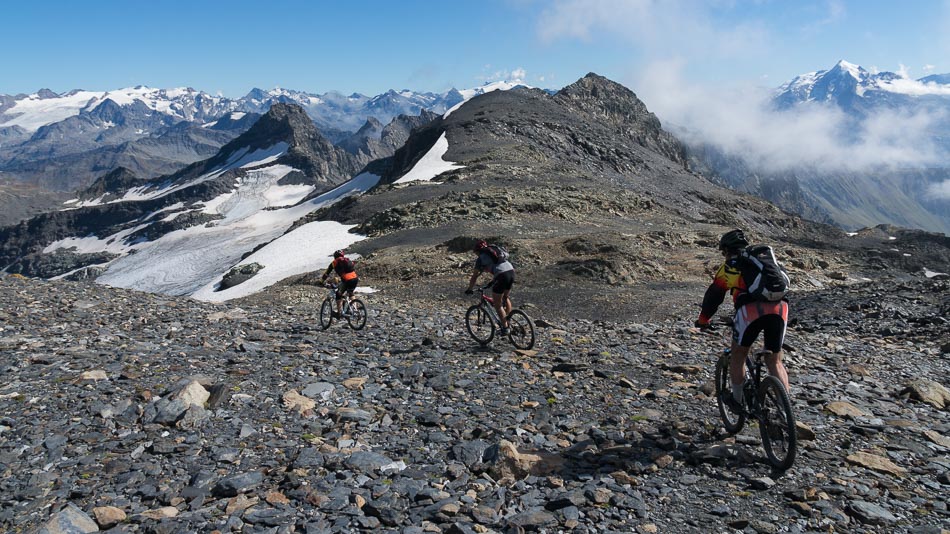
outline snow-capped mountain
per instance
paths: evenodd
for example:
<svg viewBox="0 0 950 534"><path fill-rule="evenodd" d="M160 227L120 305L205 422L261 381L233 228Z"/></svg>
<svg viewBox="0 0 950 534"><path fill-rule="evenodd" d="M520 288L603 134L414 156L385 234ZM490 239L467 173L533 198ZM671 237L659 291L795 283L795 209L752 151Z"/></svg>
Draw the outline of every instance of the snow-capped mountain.
<svg viewBox="0 0 950 534"><path fill-rule="evenodd" d="M274 103L296 103L304 108L324 134L332 141L336 142L359 130L371 117L382 124L386 124L399 115L417 115L424 110L441 114L464 99L461 93L453 89L445 93L418 92L407 90L398 91L394 90L372 97L356 93L346 95L333 91L322 94L314 94L278 88L267 91L255 88L239 101L241 109L257 112L264 112Z"/></svg>
<svg viewBox="0 0 950 534"><path fill-rule="evenodd" d="M73 116L92 113L109 101L113 107L140 106L152 112L157 112L172 119L192 121L207 121L231 111L237 111L237 105L232 100L222 97L216 97L191 88L155 89L141 86L103 92L75 90L59 95L45 88L31 95L0 96L0 129L18 127L31 134L44 126L58 122Z"/></svg>
<svg viewBox="0 0 950 534"><path fill-rule="evenodd" d="M418 92L409 90L391 91L372 97L355 93L347 96L337 92L316 94L279 88L270 90L254 89L240 99L230 99L189 88L155 89L141 86L105 92L75 90L60 95L45 89L29 95L0 95L0 170L7 178L59 190L67 190L88 185L97 178L121 166L126 167L143 177L167 174L207 157L250 126L255 118L277 103L293 103L302 106L324 136L333 143L349 140L371 119L384 126L401 115L418 116L424 111L441 114L471 97L488 91L516 86L517 82L502 82L460 91L453 89L443 93ZM150 150L140 151L133 146L147 139ZM180 139L180 131L191 127L190 141Z"/></svg>
<svg viewBox="0 0 950 534"><path fill-rule="evenodd" d="M894 72L872 72L858 65L841 60L830 69L802 74L779 87L773 100L779 108L786 109L805 102L828 102L847 110L864 108L881 105L895 106L908 105L917 97L950 97L950 74L934 75L914 80Z"/></svg>
<svg viewBox="0 0 950 534"><path fill-rule="evenodd" d="M833 68L799 75L774 91L769 114L795 125L795 117L804 117L809 121L823 121L833 132L828 143L842 154L859 154L869 146L881 153L872 164L841 166L829 165L821 157L796 154L797 164L791 167L769 166L769 157L735 148L725 149L714 139L691 143L690 150L693 167L733 188L758 195L787 209L817 220L824 220L852 229L884 223L950 233L950 198L933 193L950 184L950 83L950 75L944 74L915 79L893 72L878 72L841 60ZM927 148L927 159L895 159L907 153L904 138L911 135ZM899 147L888 153L886 149L892 146Z"/></svg>

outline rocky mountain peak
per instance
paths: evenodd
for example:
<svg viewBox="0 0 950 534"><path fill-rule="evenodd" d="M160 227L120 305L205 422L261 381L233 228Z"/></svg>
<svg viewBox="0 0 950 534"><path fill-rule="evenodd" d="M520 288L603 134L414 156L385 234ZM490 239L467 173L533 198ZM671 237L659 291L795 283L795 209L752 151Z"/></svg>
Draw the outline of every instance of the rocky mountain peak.
<svg viewBox="0 0 950 534"><path fill-rule="evenodd" d="M365 136L370 135L377 134L381 131L384 126L381 122L374 117L369 117L361 128L358 130L357 135Z"/></svg>
<svg viewBox="0 0 950 534"><path fill-rule="evenodd" d="M620 84L594 73L589 73L578 81L565 87L556 94L555 98L563 103L573 105L589 113L594 113L614 122L639 122L660 128L659 120L649 111L644 103L629 89Z"/></svg>
<svg viewBox="0 0 950 534"><path fill-rule="evenodd" d="M58 94L46 88L38 90L37 94L40 99L45 99L58 98L59 96Z"/></svg>
<svg viewBox="0 0 950 534"><path fill-rule="evenodd" d="M686 163L685 150L677 139L663 130L660 121L630 89L607 78L594 73L589 73L578 81L563 88L554 95L555 101L591 116L595 118L621 127L627 135L634 137L641 146L654 150L679 163Z"/></svg>
<svg viewBox="0 0 950 534"><path fill-rule="evenodd" d="M251 128L232 142L235 148L249 146L253 148L265 148L280 142L286 142L290 147L307 146L315 143L329 145L328 141L322 136L304 109L298 105L285 103L275 103L268 112L261 116Z"/></svg>

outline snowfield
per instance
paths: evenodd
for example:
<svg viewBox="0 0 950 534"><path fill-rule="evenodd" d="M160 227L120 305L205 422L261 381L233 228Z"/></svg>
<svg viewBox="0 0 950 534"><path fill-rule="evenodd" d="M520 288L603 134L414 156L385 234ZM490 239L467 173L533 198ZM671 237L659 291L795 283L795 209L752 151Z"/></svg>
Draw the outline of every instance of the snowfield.
<svg viewBox="0 0 950 534"><path fill-rule="evenodd" d="M427 182L445 172L456 169L465 167L442 159L449 149L449 145L445 131L443 132L431 149L416 163L411 170L393 183L397 184L418 181L423 181Z"/></svg>
<svg viewBox="0 0 950 534"><path fill-rule="evenodd" d="M365 192L379 182L379 176L365 172L334 189L305 202L301 201L315 189L308 185L277 185L279 180L296 169L283 164L267 165L287 150L286 144L280 144L265 150L236 152L222 167L187 184L146 192L142 190L126 195L125 201L154 198L214 177L227 170L239 167L247 168L245 175L238 178L233 191L220 195L199 207L203 212L223 216L220 220L171 232L154 241L130 241L129 236L157 219L160 213L184 208L180 203L147 215L142 224L107 237L90 236L60 240L46 247L45 253L60 249L73 249L81 253L108 252L122 256L109 264L97 282L107 285L173 295L191 295L204 300L221 301L248 295L292 275L323 268L329 262L333 251L365 238L349 232L350 227L332 221L308 223L285 235L286 230L302 217L348 196ZM214 292L224 274L234 266L255 261L266 267L249 281L223 292ZM165 215L163 220L171 220L190 209ZM253 255L242 261L244 253L266 244Z"/></svg>

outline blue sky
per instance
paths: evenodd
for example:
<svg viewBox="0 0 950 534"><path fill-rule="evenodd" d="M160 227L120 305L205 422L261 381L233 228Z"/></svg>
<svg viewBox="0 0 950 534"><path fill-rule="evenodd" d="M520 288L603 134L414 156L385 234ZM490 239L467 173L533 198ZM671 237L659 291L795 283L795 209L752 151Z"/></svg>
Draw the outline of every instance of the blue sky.
<svg viewBox="0 0 950 534"><path fill-rule="evenodd" d="M320 93L330 90L375 94L391 88L441 91L453 86L463 88L521 73L528 84L557 89L593 70L636 89L659 67L673 65L686 83L704 85L744 82L773 87L801 72L829 68L839 59L894 72L904 65L913 78L950 71L950 0L889 1L879 0L705 0L483 0L479 2L370 1L358 2L281 1L261 2L233 1L145 2L100 0L93 2L13 2L3 5L0 39L0 94L28 93L44 87L60 92L75 88L105 90L140 84L156 87L188 86L229 96L241 96L253 87L284 87Z"/></svg>

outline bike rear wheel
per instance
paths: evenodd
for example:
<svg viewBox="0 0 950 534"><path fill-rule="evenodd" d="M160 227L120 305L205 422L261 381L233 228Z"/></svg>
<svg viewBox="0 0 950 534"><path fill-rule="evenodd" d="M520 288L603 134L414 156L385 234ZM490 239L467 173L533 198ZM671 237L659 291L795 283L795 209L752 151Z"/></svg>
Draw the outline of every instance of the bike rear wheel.
<svg viewBox="0 0 950 534"><path fill-rule="evenodd" d="M757 394L760 412L760 431L763 444L769 462L774 468L784 471L791 467L796 456L797 450L797 438L796 425L788 393L780 380L773 376L766 376L759 388Z"/></svg>
<svg viewBox="0 0 950 534"><path fill-rule="evenodd" d="M519 349L526 350L532 349L535 343L535 333L532 321L522 310L514 310L508 315L509 335L509 339L514 346Z"/></svg>
<svg viewBox="0 0 950 534"><path fill-rule="evenodd" d="M465 317L466 327L469 333L475 341L483 345L488 344L493 339L495 332L495 325L489 313L484 309L482 305L474 305L467 309Z"/></svg>
<svg viewBox="0 0 950 534"><path fill-rule="evenodd" d="M324 331L331 326L333 317L333 302L328 296L323 302L321 306L320 313L320 325Z"/></svg>
<svg viewBox="0 0 950 534"><path fill-rule="evenodd" d="M364 303L358 299L353 299L349 305L349 314L347 317L347 321L352 329L356 330L360 330L365 326L367 318L367 312Z"/></svg>
<svg viewBox="0 0 950 534"><path fill-rule="evenodd" d="M716 395L718 408L725 430L731 434L735 434L741 431L744 425L746 417L744 413L734 413L723 401L724 396L732 396L732 386L729 369L730 363L730 357L728 353L720 357L716 365L715 377Z"/></svg>

